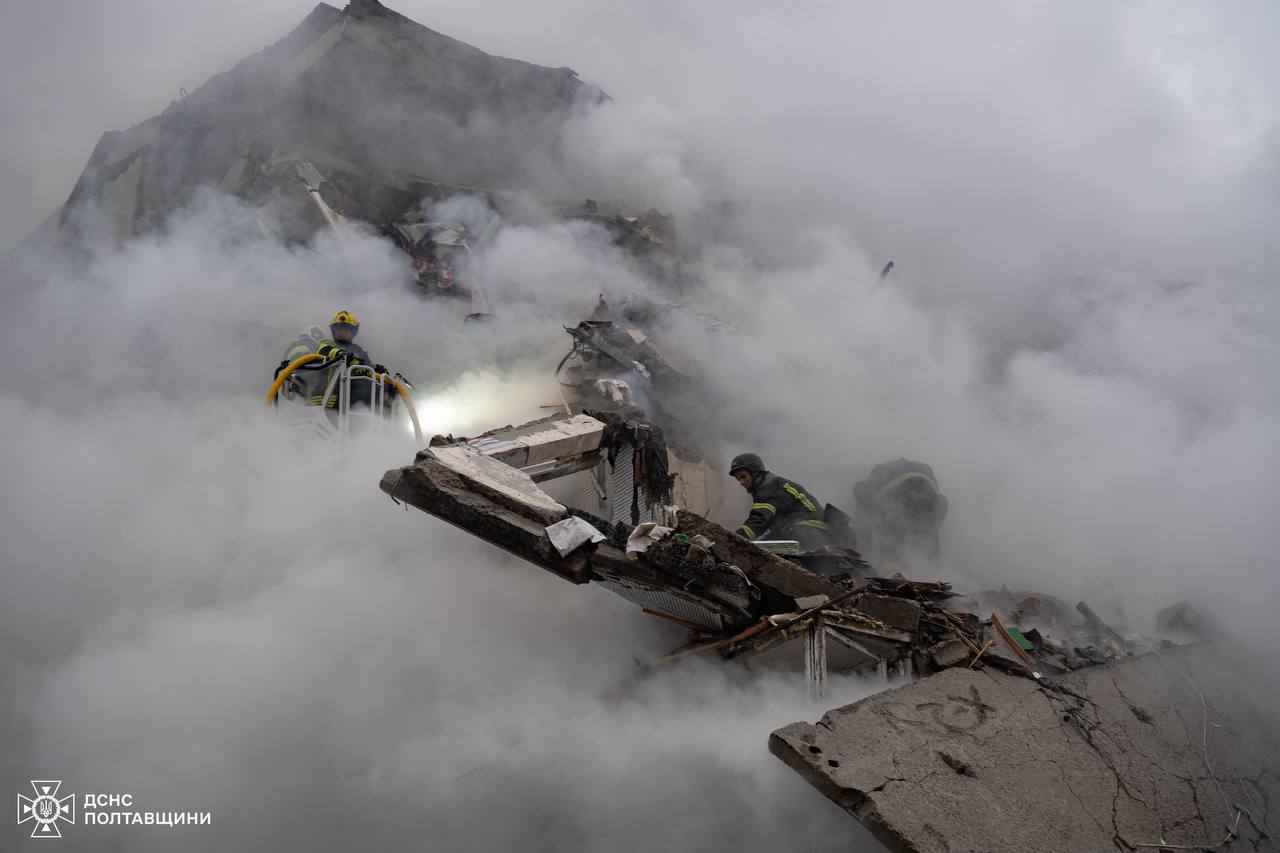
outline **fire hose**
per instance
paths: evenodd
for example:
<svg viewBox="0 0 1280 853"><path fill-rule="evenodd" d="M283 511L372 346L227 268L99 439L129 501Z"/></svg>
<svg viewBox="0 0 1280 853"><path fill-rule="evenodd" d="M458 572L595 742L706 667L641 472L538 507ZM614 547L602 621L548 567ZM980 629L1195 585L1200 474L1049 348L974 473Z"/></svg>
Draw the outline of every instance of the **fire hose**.
<svg viewBox="0 0 1280 853"><path fill-rule="evenodd" d="M299 357L279 371L266 396L265 406L272 407L276 402L280 389L289 376L299 369L322 369L342 360L340 359L327 360L316 352ZM386 381L390 382L403 402L411 420L414 430L415 440L420 444L424 440L416 410L407 389L401 381L390 376L385 376ZM315 361L327 362L312 368L303 367Z"/></svg>

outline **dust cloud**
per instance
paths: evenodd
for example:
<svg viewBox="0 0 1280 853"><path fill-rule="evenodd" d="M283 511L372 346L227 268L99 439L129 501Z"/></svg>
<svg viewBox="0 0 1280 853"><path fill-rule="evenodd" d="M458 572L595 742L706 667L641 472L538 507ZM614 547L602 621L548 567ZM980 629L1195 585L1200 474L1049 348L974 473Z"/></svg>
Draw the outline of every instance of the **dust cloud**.
<svg viewBox="0 0 1280 853"><path fill-rule="evenodd" d="M724 4L604 5L566 1L553 5L404 3L399 12L488 51L575 70L615 99L564 127L560 147L573 169L545 176L566 202L590 197L675 213L683 278L665 282L628 263L598 229L579 224L523 224L501 230L481 259L494 322L479 333L412 293L394 247L358 230L285 248L248 229L238 202L207 193L157 234L67 257L7 256L2 364L0 675L8 688L0 718L0 774L14 785L53 776L74 792L130 792L142 809L213 812L206 829L78 832L74 849L343 849L355 846L484 849L846 849L866 842L855 823L766 752L769 730L819 713L793 673L728 671L696 662L657 677L619 703L599 698L635 665L671 649L682 637L599 589L571 586L385 498L376 480L416 451L408 431L358 437L339 451L290 441L263 410L261 397L289 339L343 307L361 316L360 342L441 408L438 428L496 396L518 411L492 413L496 424L533 416L568 338L562 332L598 294L672 300L731 322L743 335L707 335L695 324L667 329L726 401L703 424L724 457L749 448L826 500L852 509L851 487L876 463L902 455L930 462L951 502L939 572L957 582L1078 596L1131 625L1183 597L1217 613L1263 648L1274 644L1280 415L1277 204L1276 60L1257 38L1277 21L1272 6L961 4L921 12L814 4L780 10ZM5 7L7 54L2 123L15 145L0 243L14 243L63 200L98 133L160 110L174 87L198 82L301 21L308 3L257 4L248 18L192 3L183 22L130 1L112 11L129 34L82 51L92 15L39 56L32 34L56 31L48 6ZM107 95L36 83L42 74L91 80L108 67L123 76ZM156 46L149 68L122 61L141 36ZM878 688L839 680L827 708ZM184 28L217 20L196 51Z"/></svg>

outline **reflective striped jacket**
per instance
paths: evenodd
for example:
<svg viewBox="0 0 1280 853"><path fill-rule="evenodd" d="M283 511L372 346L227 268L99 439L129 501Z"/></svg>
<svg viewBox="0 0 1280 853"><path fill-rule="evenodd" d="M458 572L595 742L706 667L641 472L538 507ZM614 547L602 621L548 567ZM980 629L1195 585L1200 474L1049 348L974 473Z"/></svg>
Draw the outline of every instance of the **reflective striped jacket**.
<svg viewBox="0 0 1280 853"><path fill-rule="evenodd" d="M866 479L855 485L854 494L858 504L858 511L865 512L873 510L888 499L906 494L928 497L942 497L932 469L929 465L904 458L899 459L876 466ZM941 516L945 516L945 498L943 498Z"/></svg>
<svg viewBox="0 0 1280 853"><path fill-rule="evenodd" d="M810 539L801 528L826 532L828 525L823 520L823 506L798 484L767 471L760 479L752 494L753 502L750 514L744 523L738 527L736 532L751 540L763 538L778 539Z"/></svg>
<svg viewBox="0 0 1280 853"><path fill-rule="evenodd" d="M354 343L340 343L330 339L326 339L317 346L316 352L327 359L332 358L344 352L350 352L354 360L360 363L369 364L369 355L361 346Z"/></svg>
<svg viewBox="0 0 1280 853"><path fill-rule="evenodd" d="M327 336L319 326L313 325L304 330L289 346L284 357L284 362L291 362L302 356L316 352L316 348L326 340Z"/></svg>
<svg viewBox="0 0 1280 853"><path fill-rule="evenodd" d="M368 353L359 345L352 342L346 343L337 342L331 339L326 339L317 346L316 352L327 359L335 358L343 352L349 352L353 355L352 363L370 364ZM342 365L334 365L322 374L323 382L313 389L313 395L310 400L312 405L325 405L329 408L336 408L338 395L336 391L326 399L323 392L332 376L336 371L342 369Z"/></svg>

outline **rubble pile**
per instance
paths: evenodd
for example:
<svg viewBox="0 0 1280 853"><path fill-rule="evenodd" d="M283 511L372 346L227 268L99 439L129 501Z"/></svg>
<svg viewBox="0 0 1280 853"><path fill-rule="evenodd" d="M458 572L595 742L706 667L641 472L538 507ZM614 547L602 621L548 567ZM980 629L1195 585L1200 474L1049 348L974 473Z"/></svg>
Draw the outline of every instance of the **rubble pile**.
<svg viewBox="0 0 1280 853"><path fill-rule="evenodd" d="M1161 849L1167 839L1194 840L1186 849L1221 847L1222 835L1261 850L1280 830L1269 808L1280 781L1272 772L1280 742L1262 710L1243 703L1228 713L1191 700L1203 671L1220 652L1211 645L1176 646L1167 639L1114 630L1086 601L1071 605L1046 593L991 590L965 595L940 581L881 575L853 550L826 546L805 552L793 541L751 541L672 501L677 480L706 463L695 452L666 439L681 434L679 395L699 389L699 379L636 326L645 313L612 308L599 301L589 320L568 328L574 346L558 368L566 400L565 412L470 438L438 437L408 466L386 472L381 485L392 497L438 516L569 581L601 585L651 615L684 629L683 639L667 653L636 668L611 692L616 696L658 669L695 656L803 667L813 697L824 698L830 673L863 672L903 685L829 713L817 724L797 723L774 732L769 748L894 851ZM1157 622L1194 642L1213 635L1202 614L1186 603L1162 610ZM573 501L553 500L538 484L562 478L583 479ZM1232 787L1218 786L1214 768L1232 768ZM1257 757L1242 765L1230 761L1240 748Z"/></svg>
<svg viewBox="0 0 1280 853"><path fill-rule="evenodd" d="M594 199L586 199L581 205L558 205L551 208L554 214L567 221L583 221L601 227L609 236L612 243L628 254L645 262L644 267L652 272L664 272L661 250L672 249L675 241L674 217L651 208L640 213L624 207L605 209Z"/></svg>
<svg viewBox="0 0 1280 853"><path fill-rule="evenodd" d="M556 370L568 402L579 407L621 411L624 417L639 417L659 425L681 446L697 453L698 430L689 421L689 413L697 413L716 405L715 390L708 387L694 367L659 342L651 325L616 314L601 299L592 310L590 318L565 329L572 341L571 349L562 359ZM645 389L643 412L632 390L632 385ZM620 320L606 319L617 315Z"/></svg>
<svg viewBox="0 0 1280 853"><path fill-rule="evenodd" d="M850 547L801 548L798 541L749 541L711 520L724 470L708 463L697 425L719 401L684 354L662 342L662 331L684 322L698 333L736 331L719 321L640 298L610 306L601 295L585 320L566 329L573 344L557 368L564 411L472 437L436 436L408 465L385 472L379 485L393 500L425 511L574 584L595 583L685 632L678 646L635 671L621 689L657 668L695 655L802 666L814 698L824 697L829 673L865 672L902 686L773 733L770 749L896 851L1215 849L1235 840L1261 850L1279 839L1280 747L1264 710L1233 701L1236 675L1212 643L1177 646L1165 638L1120 633L1084 601L1073 606L1041 592L999 590L963 595L949 584L872 566ZM607 97L571 71L495 57L421 26L371 0L352 0L342 11L320 3L291 34L132 128L103 134L67 202L49 224L56 239L74 245L90 212L119 242L162 227L167 217L208 187L243 200L255 226L288 242L306 242L322 229L361 221L400 248L421 292L470 299L470 320L490 313L478 283L478 254L539 183L525 165L555 163L563 120ZM579 205L546 205L549 216L592 224L656 278L664 276L674 238L671 216L604 207L590 199ZM1156 625L1186 642L1213 637L1205 616L1185 602L1160 612ZM465 222L431 211L459 194L478 198L486 215ZM556 498L541 486L557 480Z"/></svg>
<svg viewBox="0 0 1280 853"><path fill-rule="evenodd" d="M334 212L375 224L393 221L420 202L485 187L537 190L536 176L525 165L553 157L563 119L607 98L601 90L580 80L570 68L553 69L491 55L414 22L372 0L352 0L342 11L321 2L291 34L174 101L163 113L126 130L103 133L58 220L59 230L75 229L79 202L94 202L119 240L159 227L167 216L208 185L257 203L281 194L303 219L283 218L282 235L301 238L318 205L306 196L317 193ZM305 163L313 174L299 176Z"/></svg>
<svg viewBox="0 0 1280 853"><path fill-rule="evenodd" d="M984 619L951 603L961 598L946 583L875 577L855 552L829 547L784 558L731 532L695 512L663 504L670 492L639 476L630 482L631 520L610 519L554 501L537 483L617 465L619 446L630 447L634 474L643 468L636 460L652 434L618 412L594 411L573 415L561 412L517 427L504 427L473 438L436 437L411 465L385 473L381 488L393 497L436 515L575 583L597 582L642 606L682 620L693 629L685 644L716 651L728 658L760 653L809 632L833 636L847 653L832 667L838 671L877 670L920 675L956 666L993 666L1019 673L1068 671L1097 658L1081 650L1071 654L1034 628L1006 627L996 612ZM557 538L563 525L589 533L566 548ZM653 518L642 523L635 517L640 494Z"/></svg>
<svg viewBox="0 0 1280 853"><path fill-rule="evenodd" d="M594 581L635 592L671 597L696 624L718 630L733 631L765 610L777 612L795 607L795 598L832 592L833 585L766 551L754 547L704 518L682 530L680 519L692 517L684 511L675 512L675 529L649 522L640 525L608 521L579 509L571 511L539 489L536 481L555 478L607 465L608 424L589 416L564 414L454 442L440 437L416 456L414 465L386 472L380 485L391 496L444 519L575 583ZM573 517L588 522L600 537L565 553L558 549L549 529ZM635 532L651 532L651 540L642 543Z"/></svg>
<svg viewBox="0 0 1280 853"><path fill-rule="evenodd" d="M117 243L163 229L170 216L210 190L241 200L253 216L237 225L293 243L305 243L324 229L360 222L404 251L408 278L424 295L460 298L470 321L492 313L479 283L478 256L503 224L567 220L591 221L638 264L662 278L674 268L672 219L654 210L634 214L624 208L605 210L593 200L568 206L549 200L565 190L555 173L564 121L607 100L607 95L566 68L548 68L489 54L416 23L373 0L351 0L341 11L322 2L286 37L173 101L162 113L122 131L106 131L99 140L65 204L31 237L31 244L76 249L100 231ZM440 219L433 213L440 204L465 195L488 209L481 222ZM547 197L541 209L529 200Z"/></svg>

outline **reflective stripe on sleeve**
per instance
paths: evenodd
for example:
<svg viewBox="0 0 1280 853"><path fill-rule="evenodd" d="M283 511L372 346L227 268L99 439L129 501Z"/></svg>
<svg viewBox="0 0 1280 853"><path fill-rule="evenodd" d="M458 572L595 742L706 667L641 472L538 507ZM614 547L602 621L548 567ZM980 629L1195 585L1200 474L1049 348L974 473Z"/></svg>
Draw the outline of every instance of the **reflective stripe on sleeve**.
<svg viewBox="0 0 1280 853"><path fill-rule="evenodd" d="M784 489L789 493L809 511L816 512L817 508L809 496L790 483L784 483Z"/></svg>
<svg viewBox="0 0 1280 853"><path fill-rule="evenodd" d="M901 475L895 478L883 487L877 494L877 500L881 499L901 485L911 479L918 478L925 480L935 493L939 492L939 488L934 480L926 474L918 472L911 472Z"/></svg>

